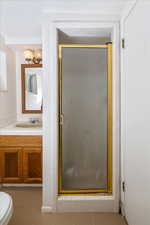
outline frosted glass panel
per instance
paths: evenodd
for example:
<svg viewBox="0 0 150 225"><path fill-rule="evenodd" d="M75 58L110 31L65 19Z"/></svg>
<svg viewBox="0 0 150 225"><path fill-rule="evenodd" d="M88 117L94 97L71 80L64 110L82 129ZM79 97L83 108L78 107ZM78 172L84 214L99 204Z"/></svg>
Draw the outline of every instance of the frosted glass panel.
<svg viewBox="0 0 150 225"><path fill-rule="evenodd" d="M100 189L107 189L107 49L95 48L62 48L62 111L64 115L64 120L62 128L62 190L77 190Z"/></svg>

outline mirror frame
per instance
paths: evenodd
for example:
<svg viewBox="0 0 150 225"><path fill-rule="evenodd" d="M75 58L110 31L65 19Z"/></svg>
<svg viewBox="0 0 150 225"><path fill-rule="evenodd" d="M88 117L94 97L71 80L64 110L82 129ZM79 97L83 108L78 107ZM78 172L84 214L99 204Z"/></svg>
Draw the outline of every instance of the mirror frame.
<svg viewBox="0 0 150 225"><path fill-rule="evenodd" d="M22 91L21 89L22 95L22 113L27 114L31 114L42 113L42 108L41 106L41 110L27 110L25 107L26 100L25 93L25 69L28 68L33 68L42 67L42 64L21 64L21 85Z"/></svg>

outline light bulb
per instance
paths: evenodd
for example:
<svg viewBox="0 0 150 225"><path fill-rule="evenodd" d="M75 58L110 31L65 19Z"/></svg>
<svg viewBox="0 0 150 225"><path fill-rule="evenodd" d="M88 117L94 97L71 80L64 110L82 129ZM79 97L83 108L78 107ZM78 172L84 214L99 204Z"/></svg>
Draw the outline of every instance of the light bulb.
<svg viewBox="0 0 150 225"><path fill-rule="evenodd" d="M30 49L28 49L24 51L24 57L27 62L31 62L33 59L33 51Z"/></svg>

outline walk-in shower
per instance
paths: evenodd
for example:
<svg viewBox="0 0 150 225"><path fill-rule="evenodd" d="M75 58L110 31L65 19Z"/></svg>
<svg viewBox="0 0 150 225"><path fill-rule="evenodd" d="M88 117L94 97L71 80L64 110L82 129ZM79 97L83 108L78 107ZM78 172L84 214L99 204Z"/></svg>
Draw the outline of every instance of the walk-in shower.
<svg viewBox="0 0 150 225"><path fill-rule="evenodd" d="M59 45L59 125L59 194L100 193L112 193L112 44L108 43L103 45L71 44L65 44Z"/></svg>

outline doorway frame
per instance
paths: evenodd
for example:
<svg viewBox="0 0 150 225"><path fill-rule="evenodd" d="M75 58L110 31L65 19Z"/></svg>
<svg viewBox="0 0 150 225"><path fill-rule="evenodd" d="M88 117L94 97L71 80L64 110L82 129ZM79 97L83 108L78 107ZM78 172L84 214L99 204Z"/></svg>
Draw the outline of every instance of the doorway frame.
<svg viewBox="0 0 150 225"><path fill-rule="evenodd" d="M111 21L110 18L103 20L101 16L85 14L83 15L75 13L75 14L62 14L47 15L43 28L43 78L44 101L43 108L43 180L43 199L42 212L79 212L83 211L94 212L119 212L119 197L120 193L119 188L120 188L119 181L119 161L120 153L119 155L120 143L120 99L119 56L120 45L119 32L119 21ZM86 195L74 196L70 195L66 196L59 196L58 193L58 122L58 86L57 88L58 80L58 64L57 60L58 54L57 48L58 42L58 30L64 28L72 29L77 28L87 28L106 29L110 29L113 43L113 77L112 81L113 85L113 157L113 191L112 196L84 196Z"/></svg>

